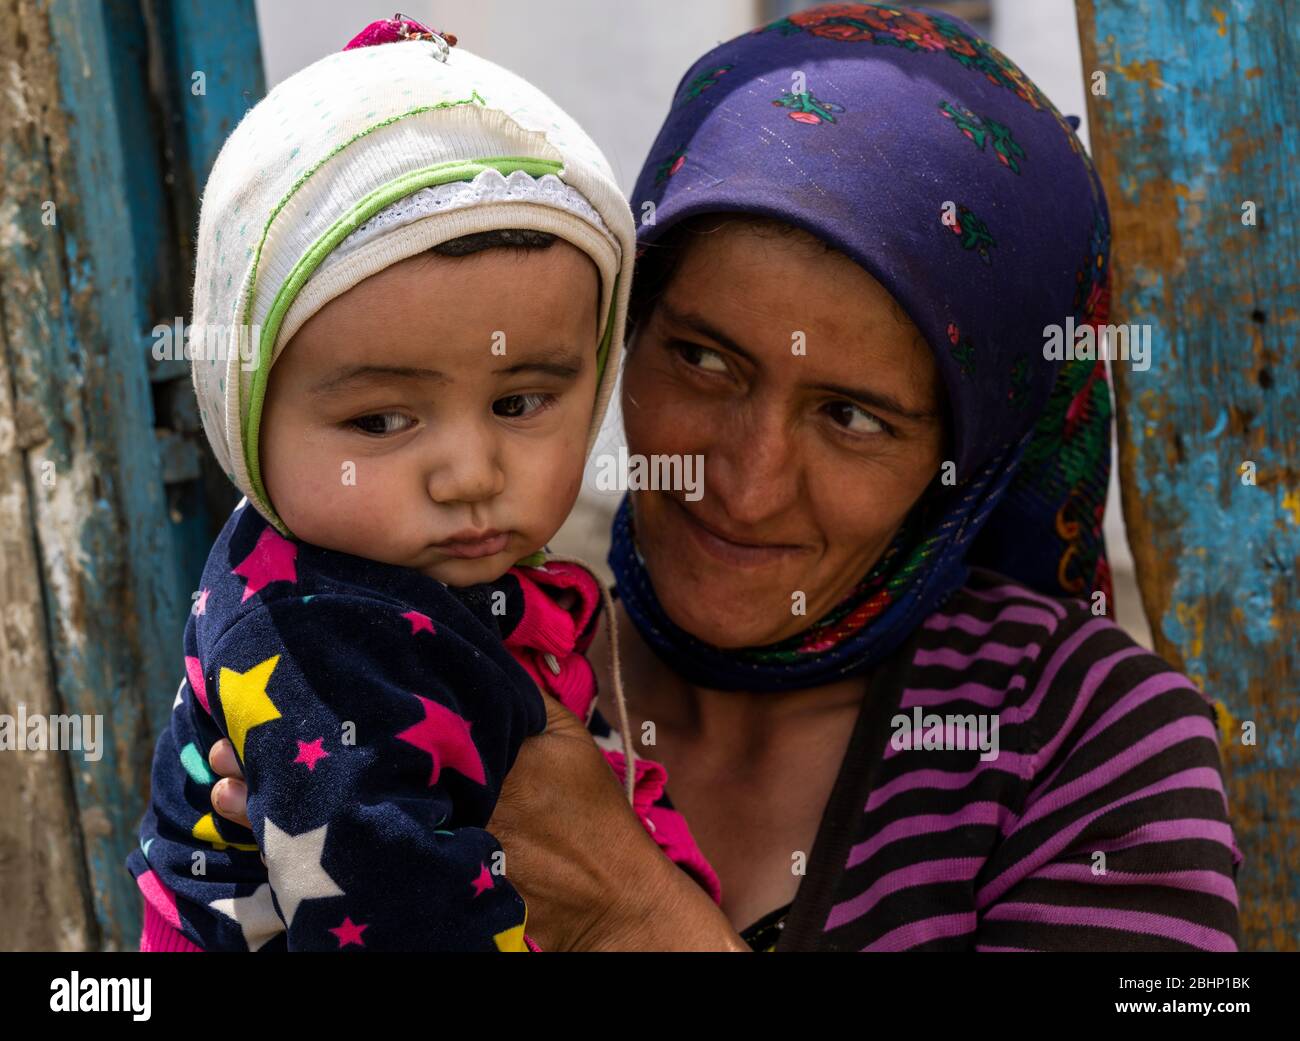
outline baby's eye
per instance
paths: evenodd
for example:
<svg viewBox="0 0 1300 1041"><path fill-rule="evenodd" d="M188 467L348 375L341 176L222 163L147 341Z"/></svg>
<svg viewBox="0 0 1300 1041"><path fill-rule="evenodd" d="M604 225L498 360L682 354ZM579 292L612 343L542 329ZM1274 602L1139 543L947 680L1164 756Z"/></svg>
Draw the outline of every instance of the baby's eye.
<svg viewBox="0 0 1300 1041"><path fill-rule="evenodd" d="M554 395L546 394L516 394L501 398L493 403L493 411L495 415L507 418L520 418L549 407L554 402Z"/></svg>
<svg viewBox="0 0 1300 1041"><path fill-rule="evenodd" d="M399 412L389 412L366 415L359 417L350 421L350 425L367 434L378 436L385 436L394 434L406 429L415 422L409 417Z"/></svg>
<svg viewBox="0 0 1300 1041"><path fill-rule="evenodd" d="M874 434L888 431L887 425L871 413L849 401L836 401L826 405L826 411L835 423L851 433L860 434Z"/></svg>
<svg viewBox="0 0 1300 1041"><path fill-rule="evenodd" d="M725 361L720 353L697 344L686 342L678 342L673 345L679 354L687 364L705 371L724 373L728 371Z"/></svg>

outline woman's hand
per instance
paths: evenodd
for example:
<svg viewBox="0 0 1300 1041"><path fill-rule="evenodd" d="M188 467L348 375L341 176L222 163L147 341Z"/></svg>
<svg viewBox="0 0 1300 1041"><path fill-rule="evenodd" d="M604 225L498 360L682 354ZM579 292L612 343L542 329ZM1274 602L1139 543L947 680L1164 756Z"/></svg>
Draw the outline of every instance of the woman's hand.
<svg viewBox="0 0 1300 1041"><path fill-rule="evenodd" d="M581 721L551 697L544 697L548 714L547 731L525 740L503 787L488 828L504 848L507 876L523 896L529 909L526 930L544 950L750 950L706 892L662 853L629 806L621 786ZM219 815L247 827L246 786L229 740L213 745L208 762L222 778L213 789L212 806Z"/></svg>
<svg viewBox="0 0 1300 1041"><path fill-rule="evenodd" d="M506 875L519 890L528 904L527 932L546 950L750 950L706 892L662 853L630 807L622 787L582 722L552 697L545 697L548 716L547 731L525 740L504 784L489 827L506 852Z"/></svg>
<svg viewBox="0 0 1300 1041"><path fill-rule="evenodd" d="M209 754L209 764L214 772L221 778L213 787L210 798L214 811L219 815L246 828L252 828L246 813L247 787L231 742L223 737L211 747Z"/></svg>

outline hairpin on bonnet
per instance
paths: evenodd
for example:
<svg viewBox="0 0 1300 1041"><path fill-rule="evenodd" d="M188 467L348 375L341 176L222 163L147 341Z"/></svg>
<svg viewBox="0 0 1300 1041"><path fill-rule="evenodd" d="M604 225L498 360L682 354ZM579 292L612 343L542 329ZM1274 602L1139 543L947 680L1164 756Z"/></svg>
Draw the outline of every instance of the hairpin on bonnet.
<svg viewBox="0 0 1300 1041"><path fill-rule="evenodd" d="M398 12L390 19L379 20L369 24L345 46L342 50L413 40L432 42L437 49L433 57L442 62L447 62L450 47L456 46L457 37L450 33L436 31Z"/></svg>

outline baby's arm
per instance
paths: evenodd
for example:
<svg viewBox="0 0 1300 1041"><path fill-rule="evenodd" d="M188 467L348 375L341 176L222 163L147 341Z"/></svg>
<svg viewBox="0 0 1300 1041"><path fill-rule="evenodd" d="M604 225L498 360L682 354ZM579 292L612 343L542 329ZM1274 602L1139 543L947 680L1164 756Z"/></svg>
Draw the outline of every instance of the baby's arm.
<svg viewBox="0 0 1300 1041"><path fill-rule="evenodd" d="M288 949L523 950L524 902L505 877L501 847L484 828L522 739L546 725L541 695L503 652L494 656L480 637L453 631L452 625L364 596L326 595L275 600L242 620L216 644L204 665L213 690L212 709L242 761L249 788L248 813L287 932Z"/></svg>
<svg viewBox="0 0 1300 1041"><path fill-rule="evenodd" d="M524 903L504 876L501 847L485 829L503 779L524 737L546 725L541 695L504 652L479 633L457 633L447 624L371 598L330 594L274 600L242 619L205 654L204 673L214 723L237 749L249 784L248 812L291 949L523 950ZM204 902L191 881L182 879L187 911Z"/></svg>
<svg viewBox="0 0 1300 1041"><path fill-rule="evenodd" d="M145 931L140 949L237 951L284 948L284 927L272 904L266 873L251 832L212 814L211 789L218 779L206 763L207 749L224 735L209 714L207 689L196 658L187 658L187 679L182 682L168 723L156 744L151 773L151 798L141 825L139 846L127 860L145 901Z"/></svg>

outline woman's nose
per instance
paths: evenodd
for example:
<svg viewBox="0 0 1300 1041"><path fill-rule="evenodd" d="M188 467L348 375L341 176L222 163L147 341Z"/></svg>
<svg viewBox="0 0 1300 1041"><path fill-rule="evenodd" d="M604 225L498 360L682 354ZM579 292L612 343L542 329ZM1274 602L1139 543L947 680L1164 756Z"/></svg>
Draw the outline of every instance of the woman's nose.
<svg viewBox="0 0 1300 1041"><path fill-rule="evenodd" d="M714 442L705 457L704 497L715 496L727 517L737 524L756 525L787 509L796 501L800 469L796 457L797 448L781 410L759 402L750 402Z"/></svg>
<svg viewBox="0 0 1300 1041"><path fill-rule="evenodd" d="M436 454L428 470L427 487L430 498L440 504L480 502L498 495L504 490L506 478L502 467L496 437L476 424L464 424L438 432Z"/></svg>

